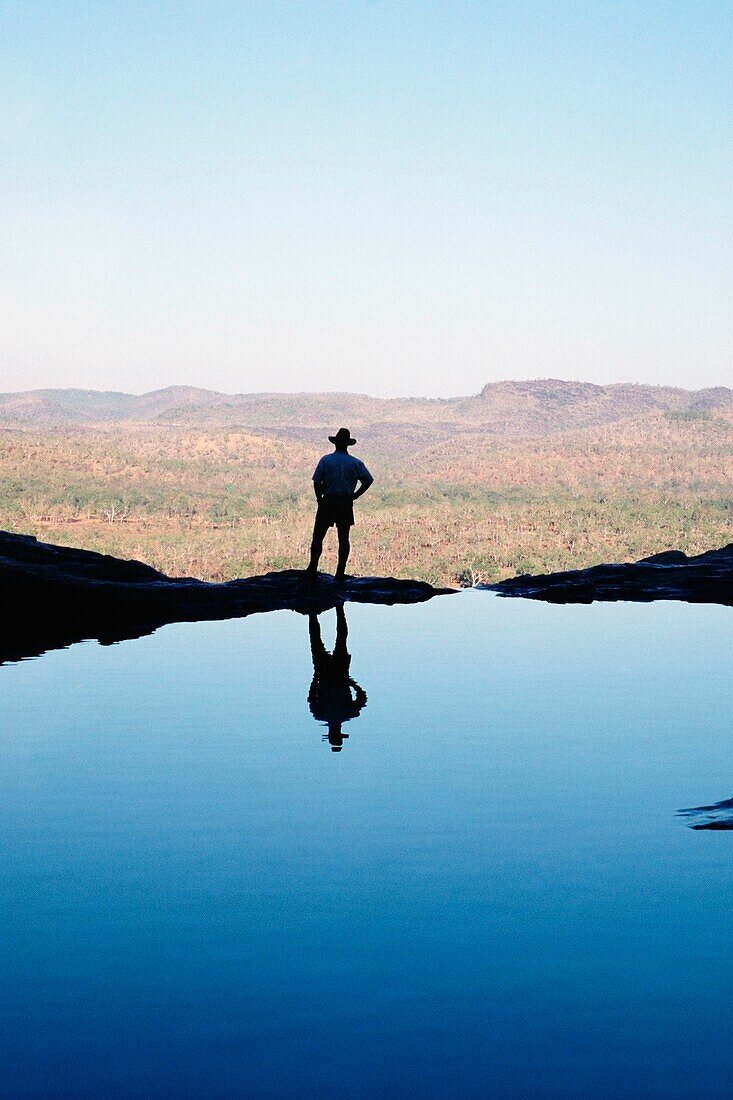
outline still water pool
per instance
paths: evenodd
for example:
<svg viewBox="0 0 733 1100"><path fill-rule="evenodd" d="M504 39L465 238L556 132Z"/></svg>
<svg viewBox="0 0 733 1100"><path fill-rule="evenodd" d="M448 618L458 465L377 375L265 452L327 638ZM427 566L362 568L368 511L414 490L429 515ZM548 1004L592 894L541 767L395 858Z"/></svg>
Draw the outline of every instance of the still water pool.
<svg viewBox="0 0 733 1100"><path fill-rule="evenodd" d="M719 802L733 794L732 609L671 603L560 607L469 592L406 608L347 605L348 641L332 610L315 622L288 611L223 622L170 625L148 637L106 648L90 642L0 669L0 891L0 1077L5 1097L694 1097L729 1095L733 1068L732 831L693 830L677 809Z"/></svg>

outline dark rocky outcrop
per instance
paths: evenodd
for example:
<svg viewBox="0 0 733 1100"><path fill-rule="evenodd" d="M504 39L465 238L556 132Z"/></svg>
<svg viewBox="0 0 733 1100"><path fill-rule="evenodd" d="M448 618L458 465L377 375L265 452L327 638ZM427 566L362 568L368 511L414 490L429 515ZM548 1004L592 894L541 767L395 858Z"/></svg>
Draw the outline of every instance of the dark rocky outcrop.
<svg viewBox="0 0 733 1100"><path fill-rule="evenodd" d="M733 605L733 543L723 548L690 557L679 551L671 551L654 555L634 563L611 564L544 575L523 575L491 585L480 586L496 591L503 596L521 597L557 603L590 603L594 601L636 601L673 600Z"/></svg>
<svg viewBox="0 0 733 1100"><path fill-rule="evenodd" d="M422 602L451 589L437 589L424 582L385 578L349 577L339 586L325 573L310 581L300 571L290 570L218 584L187 578L171 578L138 561L126 561L98 553L38 542L34 537L0 532L0 595L4 612L0 640L0 661L19 660L90 637L106 644L146 634L169 622L221 619L283 609L318 613L348 601L387 604Z"/></svg>
<svg viewBox="0 0 733 1100"><path fill-rule="evenodd" d="M169 622L221 619L283 609L318 613L349 601L386 604L423 602L453 589L435 589L427 582L352 576L339 586L325 573L310 582L301 571L289 570L217 584L189 578L171 578L138 561L126 561L98 553L43 543L30 536L0 532L0 595L4 612L0 641L0 661L17 660L92 637L106 644L146 634ZM484 587L504 595L562 603L589 603L595 601L648 601L660 599L733 605L733 549L733 545L693 557L672 550L634 563L607 565L546 575L522 576Z"/></svg>

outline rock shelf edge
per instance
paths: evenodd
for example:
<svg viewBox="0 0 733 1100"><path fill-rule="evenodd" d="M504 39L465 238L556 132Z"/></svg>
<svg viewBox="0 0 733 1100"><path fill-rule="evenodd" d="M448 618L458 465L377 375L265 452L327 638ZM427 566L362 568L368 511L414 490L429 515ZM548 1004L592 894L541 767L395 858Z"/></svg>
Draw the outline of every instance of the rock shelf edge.
<svg viewBox="0 0 733 1100"><path fill-rule="evenodd" d="M633 563L606 564L588 568L541 575L522 575L495 584L479 586L509 597L521 597L556 603L590 603L596 601L638 601L671 600L720 604L733 606L733 542L724 547L689 557L681 551L668 551L650 556Z"/></svg>
<svg viewBox="0 0 733 1100"><path fill-rule="evenodd" d="M423 581L375 577L349 577L339 586L326 573L309 582L299 570L287 570L220 583L170 577L141 562L40 542L34 537L0 531L0 594L5 615L0 637L0 662L28 657L84 639L98 639L103 645L148 634L166 623L230 618L287 608L304 614L318 613L346 602L389 604L420 603L457 590L435 587ZM542 575L525 575L480 587L507 597L520 597L556 603L590 603L594 601L631 601L676 600L733 605L733 544L692 557L672 550L630 563L611 564Z"/></svg>
<svg viewBox="0 0 733 1100"><path fill-rule="evenodd" d="M304 613L321 612L346 602L401 604L419 603L456 590L436 588L426 582L373 577L349 577L339 586L325 573L310 581L299 570L288 570L221 583L206 582L190 578L171 578L141 562L40 542L35 537L0 531L0 595L4 612L4 624L0 634L0 661L17 660L84 639L98 639L103 645L147 634L170 622L213 620L286 609Z"/></svg>

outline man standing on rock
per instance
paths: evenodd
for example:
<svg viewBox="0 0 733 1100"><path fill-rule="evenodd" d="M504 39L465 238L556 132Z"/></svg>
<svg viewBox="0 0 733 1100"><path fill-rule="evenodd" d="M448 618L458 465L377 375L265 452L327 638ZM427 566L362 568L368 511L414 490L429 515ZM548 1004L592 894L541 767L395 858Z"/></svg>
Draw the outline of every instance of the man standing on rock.
<svg viewBox="0 0 733 1100"><path fill-rule="evenodd" d="M374 479L362 461L348 453L348 448L356 443L348 429L341 427L335 436L327 437L334 445L334 451L320 458L313 475L314 490L318 503L312 539L310 561L305 573L315 579L326 533L335 524L338 534L338 562L335 581L343 581L350 550L349 532L354 523L353 502L366 492L372 484Z"/></svg>

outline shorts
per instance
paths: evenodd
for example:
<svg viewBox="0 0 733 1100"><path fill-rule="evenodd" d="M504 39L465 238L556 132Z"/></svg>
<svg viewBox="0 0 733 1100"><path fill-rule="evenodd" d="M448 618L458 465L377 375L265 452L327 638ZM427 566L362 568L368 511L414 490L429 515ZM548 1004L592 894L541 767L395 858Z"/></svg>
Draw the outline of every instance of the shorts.
<svg viewBox="0 0 733 1100"><path fill-rule="evenodd" d="M341 494L325 495L318 505L315 524L325 530L334 525L338 528L345 526L354 526L353 498L349 495Z"/></svg>

